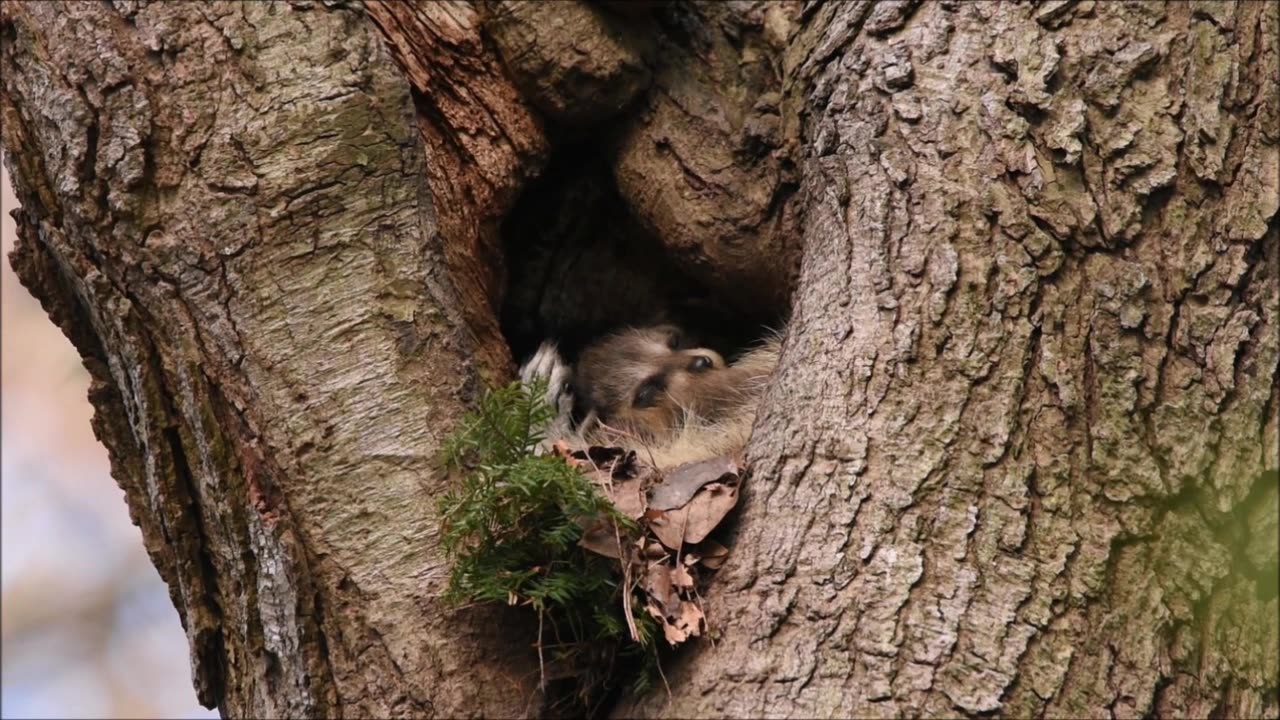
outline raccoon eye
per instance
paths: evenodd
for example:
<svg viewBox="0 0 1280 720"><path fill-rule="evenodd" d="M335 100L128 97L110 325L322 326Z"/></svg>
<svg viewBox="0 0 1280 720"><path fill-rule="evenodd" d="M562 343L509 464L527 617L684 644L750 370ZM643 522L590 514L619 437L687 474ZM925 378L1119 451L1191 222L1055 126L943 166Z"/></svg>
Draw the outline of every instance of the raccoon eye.
<svg viewBox="0 0 1280 720"><path fill-rule="evenodd" d="M664 390L664 385L661 377L653 377L643 382L636 391L633 401L634 408L645 408L652 407L656 405L660 395Z"/></svg>
<svg viewBox="0 0 1280 720"><path fill-rule="evenodd" d="M699 355L692 359L688 366L689 372L698 373L711 369L714 365L710 357Z"/></svg>

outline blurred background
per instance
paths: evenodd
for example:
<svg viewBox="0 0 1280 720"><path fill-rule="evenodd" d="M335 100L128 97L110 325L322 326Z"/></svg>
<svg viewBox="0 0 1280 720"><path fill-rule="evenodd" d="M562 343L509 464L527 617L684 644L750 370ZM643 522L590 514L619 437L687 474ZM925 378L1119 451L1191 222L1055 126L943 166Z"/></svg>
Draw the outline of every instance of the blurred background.
<svg viewBox="0 0 1280 720"><path fill-rule="evenodd" d="M140 530L130 523L122 491L110 476L106 452L94 437L89 423L92 411L86 397L88 378L74 349L13 275L7 256L15 240L15 226L8 212L17 206L6 170L0 170L0 203L4 258L0 272L0 479L2 544L0 548L0 718L216 718L218 714L198 706L191 682L186 639L166 589L144 551Z"/></svg>

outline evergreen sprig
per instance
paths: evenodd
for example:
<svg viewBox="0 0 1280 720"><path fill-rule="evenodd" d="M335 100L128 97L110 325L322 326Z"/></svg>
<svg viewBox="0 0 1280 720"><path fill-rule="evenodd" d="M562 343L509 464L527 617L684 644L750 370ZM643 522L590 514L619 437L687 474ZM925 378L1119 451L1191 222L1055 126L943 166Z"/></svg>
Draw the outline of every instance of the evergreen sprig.
<svg viewBox="0 0 1280 720"><path fill-rule="evenodd" d="M463 473L461 485L445 495L440 505L444 528L442 546L456 560L447 595L452 602L495 601L532 604L540 612L555 606L567 611L571 624L581 626L579 606L589 611L589 601L613 594L617 584L606 565L595 562L576 547L583 523L600 516L617 516L612 505L579 470L558 457L533 453L555 411L543 399L544 386L528 387L517 383L485 393L477 411L465 418L459 431L445 444L447 464Z"/></svg>
<svg viewBox="0 0 1280 720"><path fill-rule="evenodd" d="M526 386L519 382L484 393L475 412L468 414L442 448L447 466L462 476L460 482L441 499L442 546L454 563L445 599L453 603L492 602L532 606L555 635L551 644L539 638L543 646L574 647L598 640L623 645L623 656L653 657L655 625L638 607L634 613L641 642L630 644L629 631L621 616L620 581L607 559L578 548L584 525L603 517L626 529L634 527L578 468L555 456L534 453L556 411L545 399L545 382ZM645 684L651 673L644 671L636 684Z"/></svg>

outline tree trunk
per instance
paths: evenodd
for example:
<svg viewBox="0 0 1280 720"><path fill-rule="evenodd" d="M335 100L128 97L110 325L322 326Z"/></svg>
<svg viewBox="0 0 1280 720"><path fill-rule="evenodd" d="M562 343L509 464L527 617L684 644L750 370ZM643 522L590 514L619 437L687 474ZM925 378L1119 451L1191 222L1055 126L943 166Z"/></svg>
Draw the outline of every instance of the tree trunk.
<svg viewBox="0 0 1280 720"><path fill-rule="evenodd" d="M96 430L188 633L199 699L231 716L512 716L538 712L538 668L527 623L515 610L447 610L438 599L448 570L435 542L434 500L446 483L431 458L481 385L507 379L512 363L497 317L515 268L504 266L500 226L528 180L572 134L598 137L629 211L690 273L746 313L792 301L782 361L758 417L732 558L712 584L707 611L717 639L686 649L665 666L671 692L624 700L614 713L673 716L1132 715L1280 715L1277 538L1280 124L1280 10L1272 3L933 2L647 4L637 19L583 3L554 3L540 16L515 3L134 3L6 3L0 16L3 140L22 205L14 267L80 351L91 374Z"/></svg>
<svg viewBox="0 0 1280 720"><path fill-rule="evenodd" d="M673 700L654 696L628 710L667 716L947 716L995 713L1017 717L1274 717L1277 713L1277 473L1278 191L1277 5L1269 3L900 3L829 3L812 10L788 55L790 77L803 97L808 154L803 168L804 260L781 364L756 423L749 459L754 467L734 548L708 609L720 639L684 656L673 675Z"/></svg>
<svg viewBox="0 0 1280 720"><path fill-rule="evenodd" d="M434 502L444 481L430 466L436 448L480 385L511 373L490 305L493 280L475 269L490 226L543 141L534 121L479 48L477 17L467 6L424 5L405 33L435 43L434 94L415 115L408 84L364 12L309 3L4 4L4 139L22 206L14 267L78 347L91 374L96 432L111 453L113 470L187 630L199 700L234 717L521 715L536 697L537 658L511 651L507 612L448 613L437 597L449 572L435 543ZM477 128L473 101L495 110L492 125ZM445 92L456 84L472 95L463 109ZM469 64L447 64L455 51Z"/></svg>

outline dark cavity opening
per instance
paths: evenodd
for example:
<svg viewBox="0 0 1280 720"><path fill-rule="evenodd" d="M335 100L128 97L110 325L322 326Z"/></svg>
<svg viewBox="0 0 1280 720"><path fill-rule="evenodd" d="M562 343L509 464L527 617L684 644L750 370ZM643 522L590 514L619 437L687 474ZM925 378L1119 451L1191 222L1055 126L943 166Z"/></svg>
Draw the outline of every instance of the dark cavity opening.
<svg viewBox="0 0 1280 720"><path fill-rule="evenodd" d="M607 151L594 145L581 144L559 148L543 174L529 184L503 223L501 234L506 268L506 289L500 314L501 327L517 364L530 357L544 339L556 340L565 359L572 363L582 348L592 340L623 327L670 323L680 326L693 340L732 359L761 336L777 318L744 316L691 277L630 211L619 193L609 166Z"/></svg>

